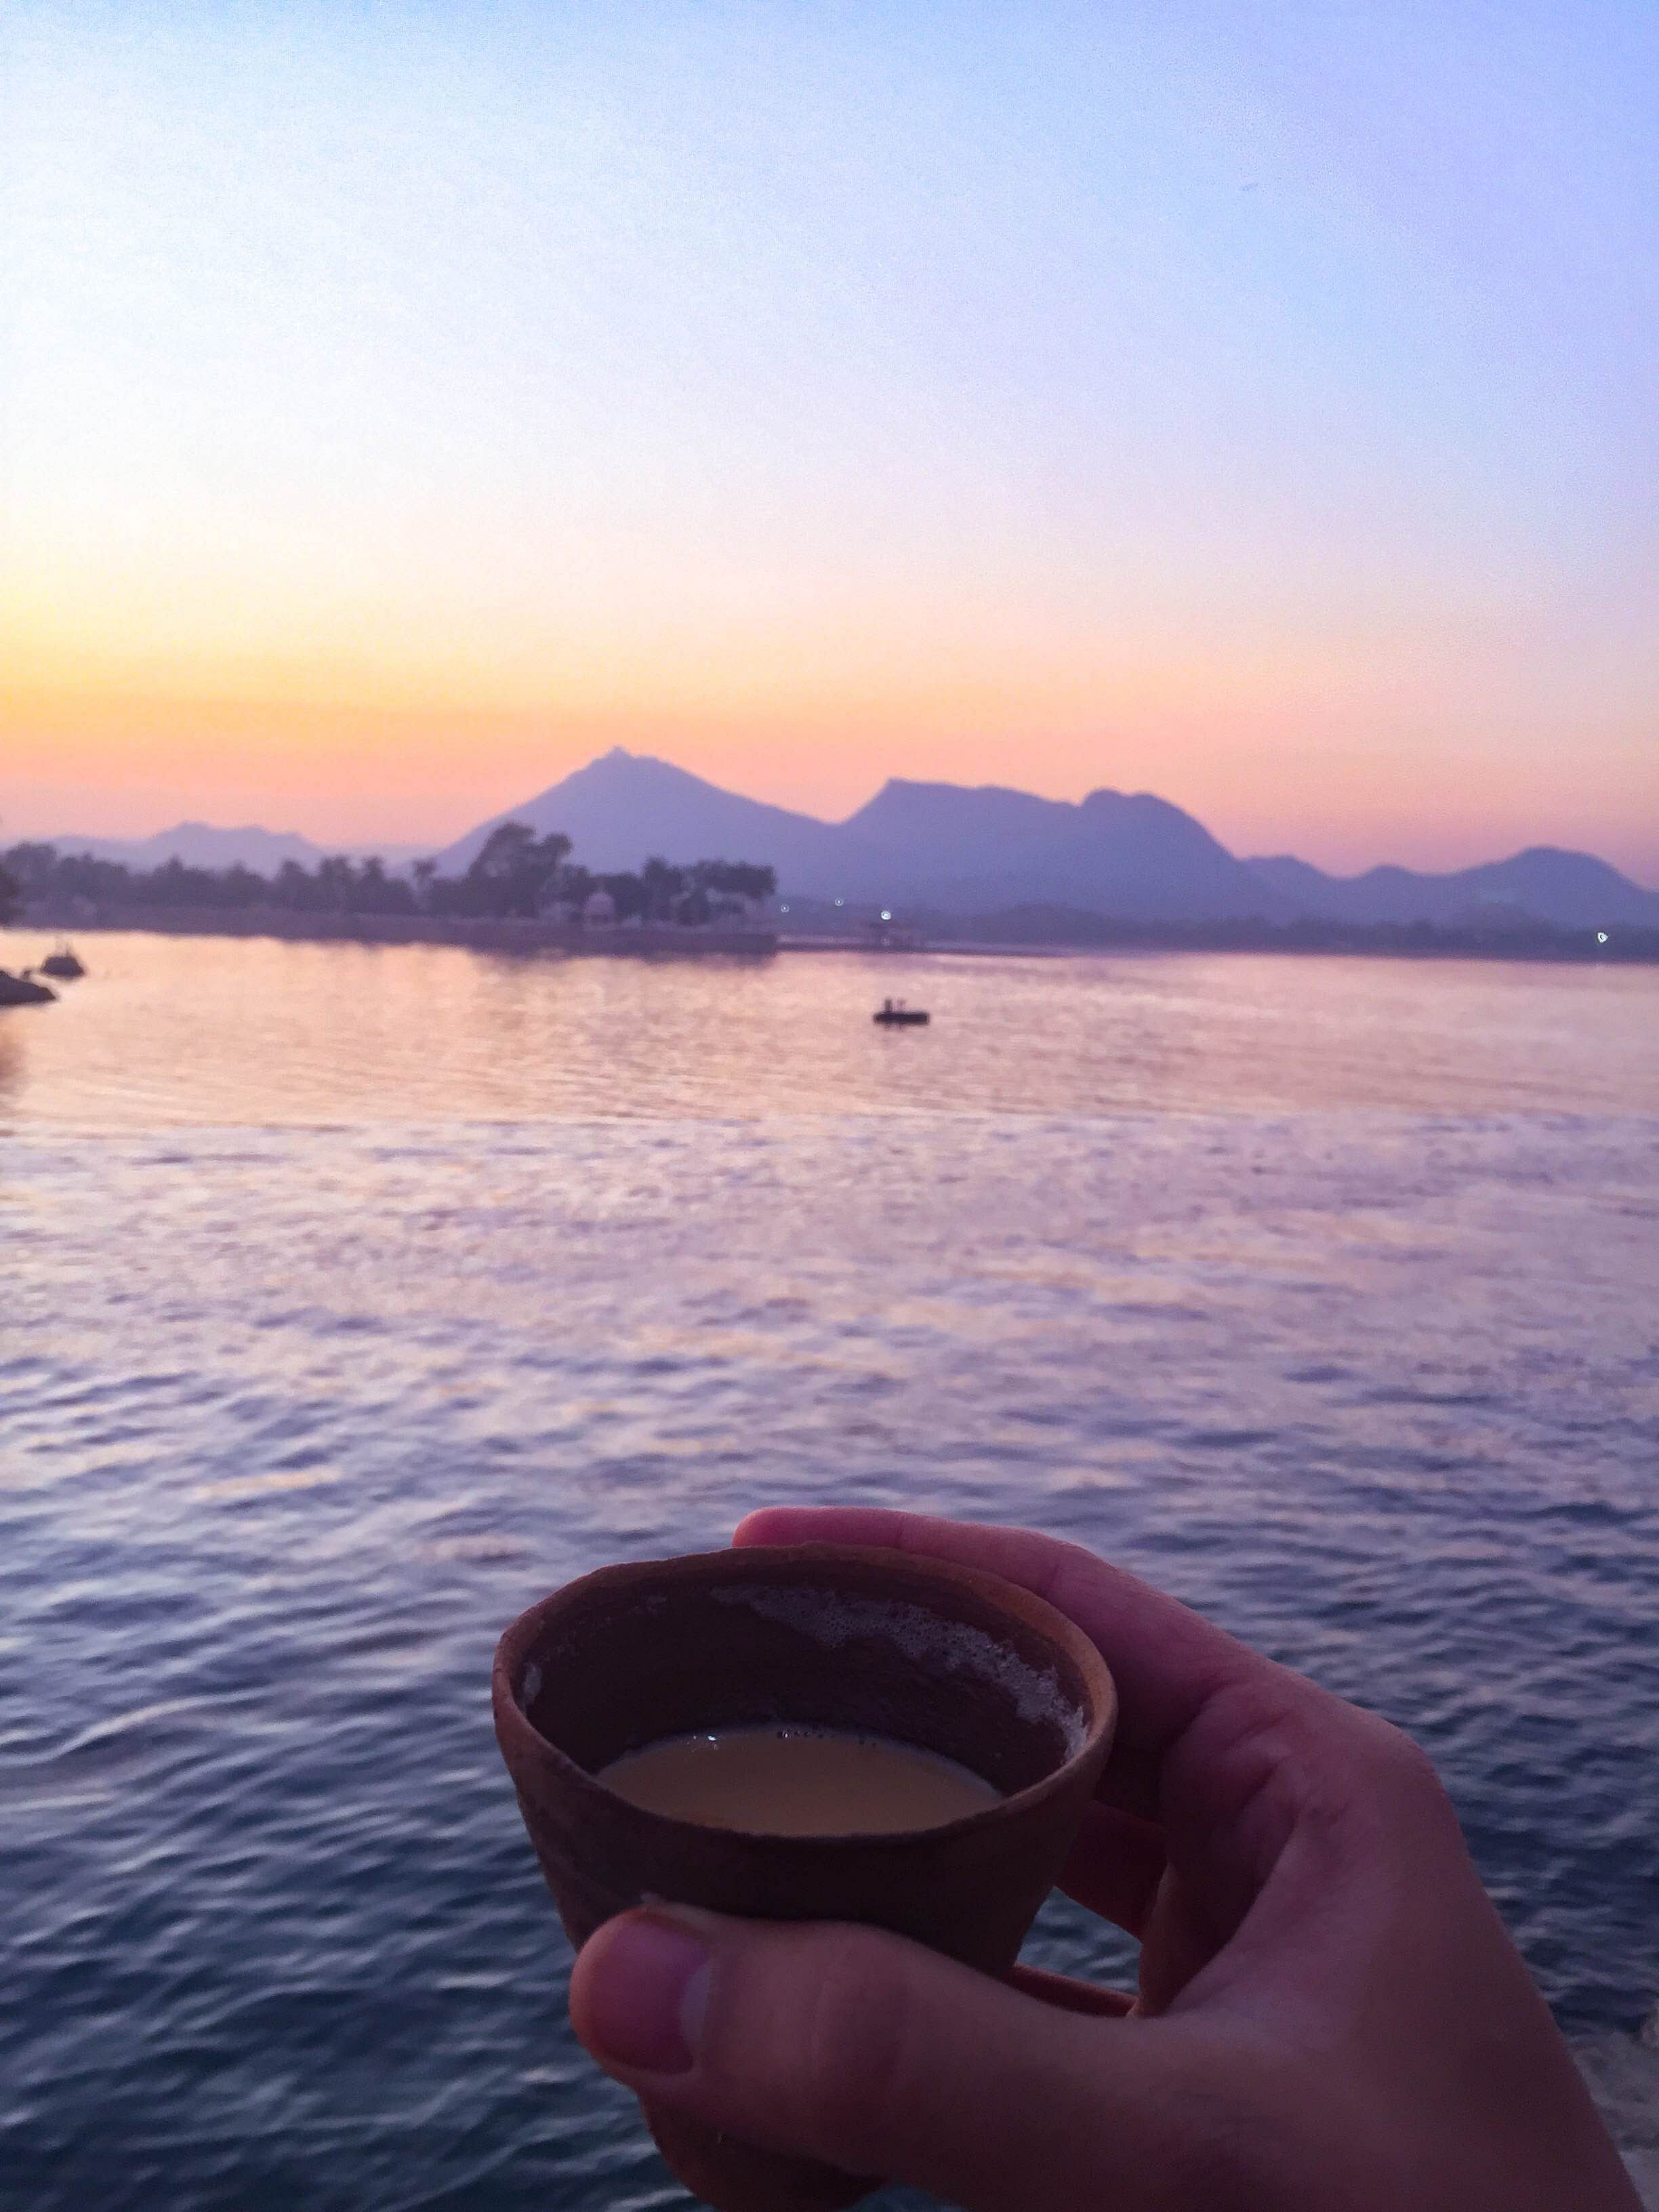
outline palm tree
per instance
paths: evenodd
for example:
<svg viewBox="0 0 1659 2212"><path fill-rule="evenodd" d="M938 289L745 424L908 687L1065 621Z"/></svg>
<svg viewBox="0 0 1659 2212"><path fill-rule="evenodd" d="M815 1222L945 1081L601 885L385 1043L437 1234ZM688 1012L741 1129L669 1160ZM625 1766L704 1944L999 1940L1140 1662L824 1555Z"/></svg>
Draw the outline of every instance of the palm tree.
<svg viewBox="0 0 1659 2212"><path fill-rule="evenodd" d="M685 889L685 872L660 856L652 856L646 860L639 874L644 899L643 913L647 922L672 919L675 902Z"/></svg>

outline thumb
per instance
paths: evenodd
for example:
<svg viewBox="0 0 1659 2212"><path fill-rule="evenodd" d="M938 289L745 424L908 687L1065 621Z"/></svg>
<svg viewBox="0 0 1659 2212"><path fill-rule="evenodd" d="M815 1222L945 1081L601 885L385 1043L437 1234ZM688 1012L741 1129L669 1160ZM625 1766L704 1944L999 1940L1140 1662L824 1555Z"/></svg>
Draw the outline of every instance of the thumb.
<svg viewBox="0 0 1659 2212"><path fill-rule="evenodd" d="M609 1921L581 1950L571 1983L571 2013L580 2038L601 2064L650 2100L737 2136L854 2172L913 2183L977 2212L1111 2205L1119 2212L1214 2203L1217 2141L1200 2142L1203 2116L1217 2112L1216 2064L1203 2065L1179 2023L1091 2017L1052 2005L902 1939L858 1926L755 1923L672 1907L651 1907ZM1200 2193L1183 2193L1182 2172L1197 2180Z"/></svg>

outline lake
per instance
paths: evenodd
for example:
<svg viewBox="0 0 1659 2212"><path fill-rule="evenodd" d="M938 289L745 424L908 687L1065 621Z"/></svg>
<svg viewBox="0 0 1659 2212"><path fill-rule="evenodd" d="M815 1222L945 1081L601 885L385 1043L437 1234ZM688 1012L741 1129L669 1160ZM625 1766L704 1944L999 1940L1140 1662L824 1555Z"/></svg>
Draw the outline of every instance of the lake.
<svg viewBox="0 0 1659 2212"><path fill-rule="evenodd" d="M592 1565L721 1543L742 1511L767 1499L873 1501L1042 1526L1103 1550L1421 1738L1441 1765L1487 1881L1636 2157L1659 2155L1659 2055L1635 2039L1659 1995L1659 970L1212 955L999 960L858 954L651 962L88 933L89 975L53 1006L0 1012L0 2202L62 2212L520 2212L681 2204L633 2113L574 2048L562 2014L566 1954L489 1730L487 1668L499 1629L532 1597ZM1056 1904L1030 1955L1073 1971L1121 1975L1128 1947ZM884 1034L868 1015L890 994L933 1009L929 1029ZM46 942L8 932L0 963L19 966Z"/></svg>

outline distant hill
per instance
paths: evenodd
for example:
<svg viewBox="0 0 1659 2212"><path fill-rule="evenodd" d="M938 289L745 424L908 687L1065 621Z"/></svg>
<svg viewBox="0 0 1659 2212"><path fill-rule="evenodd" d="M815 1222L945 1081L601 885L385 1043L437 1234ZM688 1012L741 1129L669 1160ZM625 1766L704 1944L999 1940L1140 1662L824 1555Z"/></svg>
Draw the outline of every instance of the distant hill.
<svg viewBox="0 0 1659 2212"><path fill-rule="evenodd" d="M781 883L803 893L856 898L878 895L881 858L841 827L730 793L666 762L615 748L529 800L483 823L435 856L444 874L463 871L494 829L507 821L526 822L541 835L557 830L569 836L581 864L601 872L635 869L653 854L682 862L707 857L750 860L776 867Z"/></svg>
<svg viewBox="0 0 1659 2212"><path fill-rule="evenodd" d="M1466 920L1483 910L1507 908L1566 927L1659 927L1659 892L1645 890L1594 855L1538 846L1496 862L1436 875L1384 865L1352 878L1334 877L1289 855L1252 860L1245 865L1297 912L1359 923L1428 921L1444 925Z"/></svg>
<svg viewBox="0 0 1659 2212"><path fill-rule="evenodd" d="M1659 925L1659 896L1591 855L1540 846L1486 865L1440 874L1382 866L1354 878L1334 876L1290 855L1237 860L1190 814L1156 795L1098 789L1074 805L1006 787L891 780L843 823L833 823L735 794L667 762L616 747L524 803L482 823L434 855L444 875L462 872L495 827L509 819L568 836L580 863L600 872L635 869L653 853L681 863L703 859L744 860L775 867L783 895L972 915L1025 908L1059 908L1130 922L1322 920L1358 924L1499 925L1505 914L1571 928ZM274 872L288 859L313 868L325 850L299 834L186 823L143 841L54 838L62 851L85 851L147 869L175 856L193 865ZM428 848L379 847L394 870Z"/></svg>
<svg viewBox="0 0 1659 2212"><path fill-rule="evenodd" d="M1027 902L1059 903L1137 920L1271 915L1279 904L1272 893L1188 813L1156 796L1097 790L1075 805L992 786L975 788L893 780L845 825L891 855L888 877L894 896L948 911L967 912Z"/></svg>
<svg viewBox="0 0 1659 2212"><path fill-rule="evenodd" d="M499 822L521 819L542 833L562 830L586 865L603 871L636 868L645 857L744 859L775 867L782 893L968 914L1054 906L1136 922L1312 917L1359 922L1463 921L1506 910L1565 927L1659 923L1659 898L1593 856L1540 848L1482 866L1438 875L1382 866L1355 878L1337 878L1291 857L1239 860L1188 812L1152 794L1097 790L1075 805L1013 789L892 779L843 823L835 823L735 795L664 761L615 748L531 799L483 823L436 856L445 873L462 870Z"/></svg>
<svg viewBox="0 0 1659 2212"><path fill-rule="evenodd" d="M739 797L662 761L617 748L530 800L482 823L436 857L444 873L464 869L495 827L510 819L568 835L585 865L602 870L637 867L645 856L744 858L775 866L782 890L806 896L898 902L964 913L1027 899L1056 900L1139 919L1273 912L1279 905L1271 891L1182 810L1151 795L1096 792L1077 805L998 787L972 787L893 779L845 823L833 823Z"/></svg>
<svg viewBox="0 0 1659 2212"><path fill-rule="evenodd" d="M312 870L329 853L349 851L355 858L378 852L390 866L401 864L426 848L412 846L319 847L301 834L274 832L259 826L224 827L187 821L141 840L87 837L70 833L40 839L64 854L88 854L141 872L161 866L175 859L188 866L222 870L240 866L264 875L275 874L287 860Z"/></svg>
<svg viewBox="0 0 1659 2212"><path fill-rule="evenodd" d="M879 850L889 863L896 860L922 874L937 873L945 878L1006 867L1013 853L1063 834L1078 811L1073 805L1000 786L969 787L891 779L841 827Z"/></svg>

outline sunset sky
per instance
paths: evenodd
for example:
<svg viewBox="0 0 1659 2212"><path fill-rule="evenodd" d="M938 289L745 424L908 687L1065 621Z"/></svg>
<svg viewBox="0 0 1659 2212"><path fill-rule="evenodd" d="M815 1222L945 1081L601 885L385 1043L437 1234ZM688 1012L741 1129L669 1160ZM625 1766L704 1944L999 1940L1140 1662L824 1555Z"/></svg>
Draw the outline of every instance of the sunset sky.
<svg viewBox="0 0 1659 2212"><path fill-rule="evenodd" d="M1190 808L1236 850L1449 866L1541 841L1585 846L1659 884L1659 15L1648 0L586 0L12 4L0 28L7 342L0 361L0 842L33 832L147 833L186 815L346 840L443 841L618 742L781 803L843 815L889 774L1014 783L1056 796L1148 787Z"/></svg>

